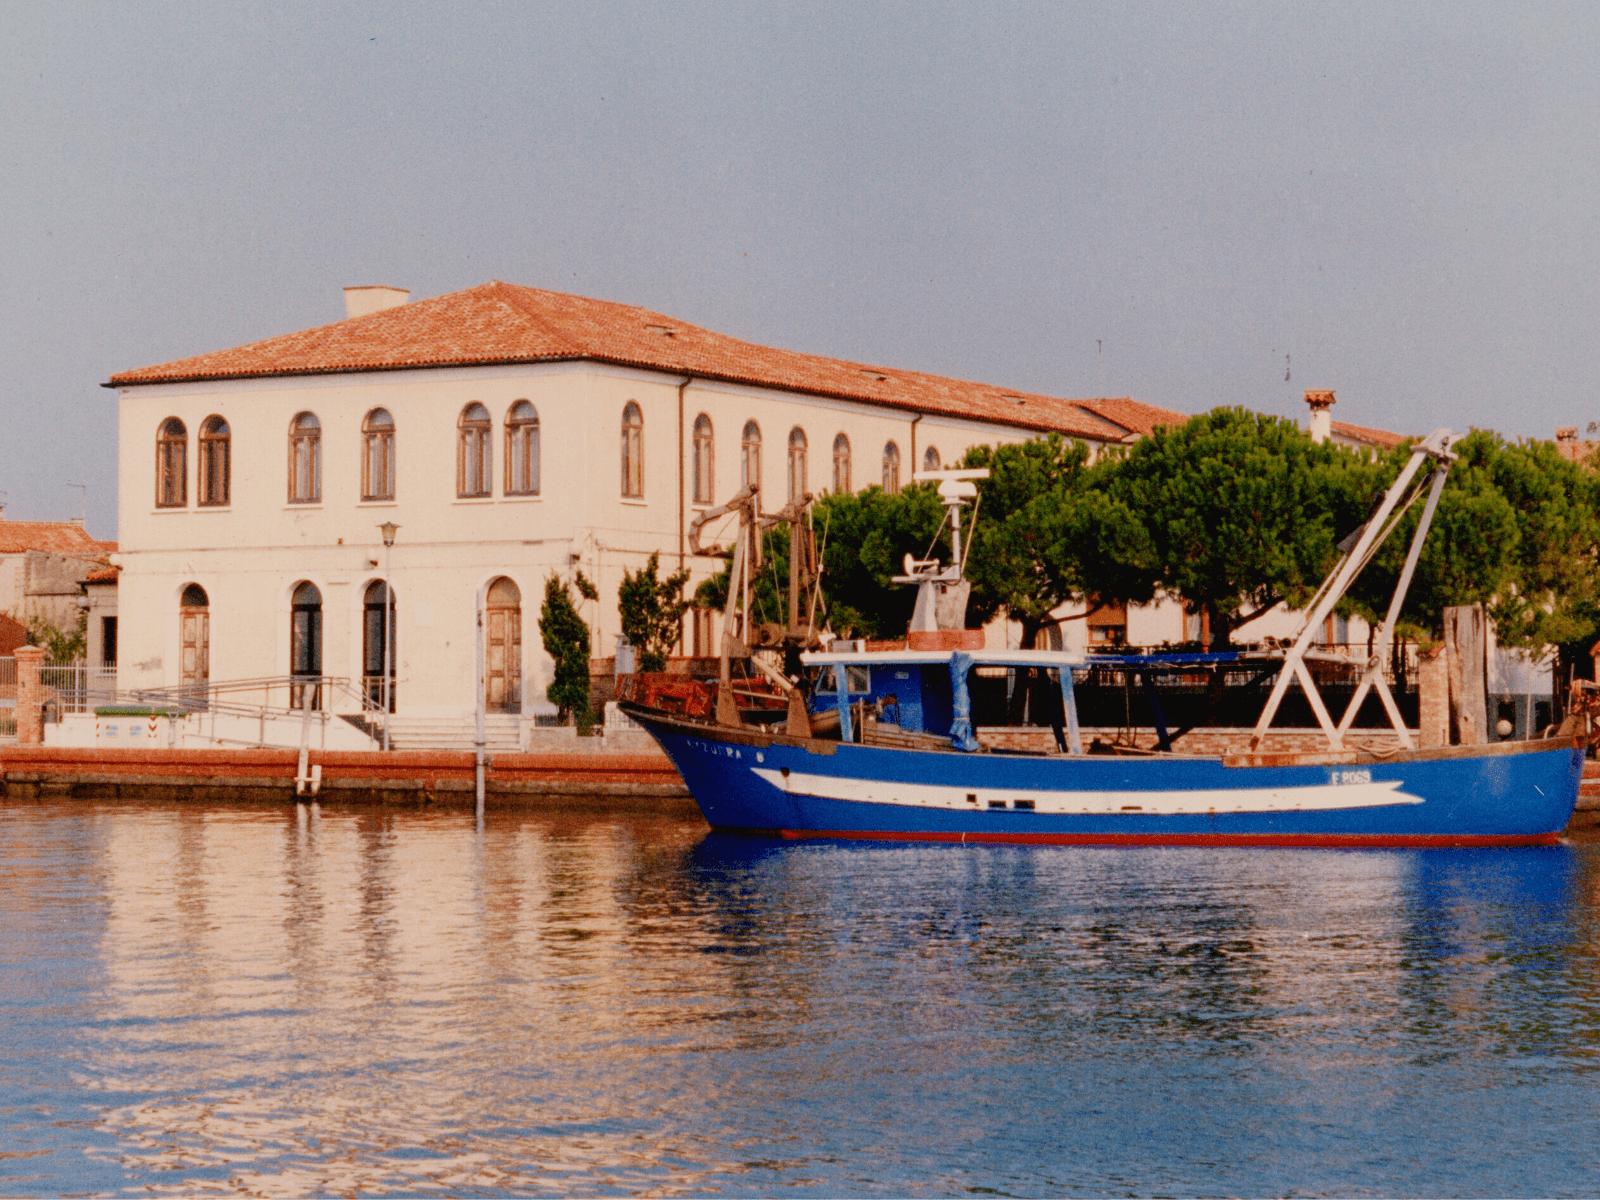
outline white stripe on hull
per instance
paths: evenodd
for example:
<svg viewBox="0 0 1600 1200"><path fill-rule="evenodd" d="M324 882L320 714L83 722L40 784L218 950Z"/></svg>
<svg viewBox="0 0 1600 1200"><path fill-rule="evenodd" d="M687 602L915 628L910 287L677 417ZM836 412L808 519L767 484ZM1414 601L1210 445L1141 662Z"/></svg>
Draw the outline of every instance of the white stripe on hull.
<svg viewBox="0 0 1600 1200"><path fill-rule="evenodd" d="M792 773L753 767L754 774L790 794L836 800L951 810L1021 809L1045 814L1152 815L1297 812L1371 808L1424 803L1422 798L1399 791L1401 781L1372 781L1368 771L1333 771L1331 783L1302 787L1251 788L1181 791L1073 791L970 789L959 786L903 783Z"/></svg>

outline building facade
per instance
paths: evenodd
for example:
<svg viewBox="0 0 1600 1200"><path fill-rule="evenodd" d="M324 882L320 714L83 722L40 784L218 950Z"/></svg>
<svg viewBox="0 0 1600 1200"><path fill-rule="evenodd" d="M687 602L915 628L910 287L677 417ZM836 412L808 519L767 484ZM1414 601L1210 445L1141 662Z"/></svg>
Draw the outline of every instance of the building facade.
<svg viewBox="0 0 1600 1200"><path fill-rule="evenodd" d="M345 677L380 695L386 656L395 711L422 717L472 712L481 686L491 710L519 711L541 704L554 669L540 642L537 617L547 578L581 569L599 586L600 600L584 605L598 655L610 654L618 636L617 586L655 551L666 570L688 567L692 586L722 564L688 555L686 530L697 514L754 481L769 511L806 492L902 487L917 469L954 463L971 445L1007 443L1054 431L1100 446L1128 441L1185 416L1129 400L1073 401L753 345L646 310L496 282L412 304L399 289L348 289L351 317L334 325L112 377L120 399L119 686L125 689L312 674ZM398 526L387 549L379 527Z"/></svg>

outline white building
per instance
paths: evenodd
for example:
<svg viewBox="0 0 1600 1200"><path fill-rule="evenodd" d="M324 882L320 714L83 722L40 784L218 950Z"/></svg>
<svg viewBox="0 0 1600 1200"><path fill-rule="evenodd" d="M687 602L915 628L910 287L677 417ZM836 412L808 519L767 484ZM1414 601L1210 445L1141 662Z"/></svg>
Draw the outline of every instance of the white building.
<svg viewBox="0 0 1600 1200"><path fill-rule="evenodd" d="M377 683L383 669L385 556L379 524L398 524L391 565L396 605L393 681L398 713L424 717L468 714L476 705L476 617L486 609L486 695L492 708L510 712L541 700L554 668L538 638L537 615L548 576L581 566L602 594L586 611L599 655L615 646L620 575L660 550L665 570L687 565L698 582L722 564L687 555L686 530L698 510L726 499L750 476L772 510L794 493L908 483L913 467L953 462L972 444L1018 441L1054 430L1096 445L1124 442L1186 416L1126 399L1074 401L754 345L639 308L495 282L413 304L398 288L347 289L347 321L112 377L120 398L119 685L124 689L314 673Z"/></svg>

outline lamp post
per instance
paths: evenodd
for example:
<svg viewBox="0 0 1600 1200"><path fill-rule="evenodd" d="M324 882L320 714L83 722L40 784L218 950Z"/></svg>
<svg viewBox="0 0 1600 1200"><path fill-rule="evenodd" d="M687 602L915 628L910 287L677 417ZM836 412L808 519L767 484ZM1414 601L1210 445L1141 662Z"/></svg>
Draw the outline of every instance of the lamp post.
<svg viewBox="0 0 1600 1200"><path fill-rule="evenodd" d="M385 549L384 577L385 593L385 621L382 633L383 639L383 748L386 752L391 749L390 730L392 658L394 642L394 604L391 579L391 563L392 549L399 526L392 522L384 522L379 527Z"/></svg>

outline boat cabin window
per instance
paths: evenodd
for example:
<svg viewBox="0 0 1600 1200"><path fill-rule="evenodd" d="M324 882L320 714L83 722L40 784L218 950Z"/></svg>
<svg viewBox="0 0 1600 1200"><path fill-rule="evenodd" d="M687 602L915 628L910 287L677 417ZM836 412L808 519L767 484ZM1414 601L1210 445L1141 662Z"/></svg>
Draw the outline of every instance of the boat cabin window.
<svg viewBox="0 0 1600 1200"><path fill-rule="evenodd" d="M865 665L849 665L845 667L848 674L848 689L851 694L866 694L871 692L870 668ZM836 671L838 667L824 667L818 682L818 690L836 693L838 689Z"/></svg>

